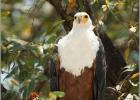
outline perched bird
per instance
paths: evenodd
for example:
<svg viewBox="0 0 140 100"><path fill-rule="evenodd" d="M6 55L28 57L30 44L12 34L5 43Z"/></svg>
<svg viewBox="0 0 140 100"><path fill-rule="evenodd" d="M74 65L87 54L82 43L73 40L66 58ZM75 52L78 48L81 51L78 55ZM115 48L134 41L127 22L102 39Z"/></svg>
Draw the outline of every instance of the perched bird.
<svg viewBox="0 0 140 100"><path fill-rule="evenodd" d="M65 36L59 40L57 45L58 49L58 57L57 66L52 66L50 71L51 75L51 82L50 80L51 90L53 91L57 90L65 92L65 96L60 99L61 100L104 100L105 83L106 79L106 69L105 54L103 46L99 38L94 34L92 22L89 15L85 12L79 12L74 15L74 17L73 26L70 32Z"/></svg>

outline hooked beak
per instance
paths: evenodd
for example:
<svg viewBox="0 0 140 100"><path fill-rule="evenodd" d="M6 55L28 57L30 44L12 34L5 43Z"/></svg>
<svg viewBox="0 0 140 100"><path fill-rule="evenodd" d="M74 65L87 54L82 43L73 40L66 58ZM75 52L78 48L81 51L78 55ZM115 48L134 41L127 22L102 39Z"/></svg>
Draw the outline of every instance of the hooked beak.
<svg viewBox="0 0 140 100"><path fill-rule="evenodd" d="M80 25L81 19L81 17L78 17L77 20Z"/></svg>

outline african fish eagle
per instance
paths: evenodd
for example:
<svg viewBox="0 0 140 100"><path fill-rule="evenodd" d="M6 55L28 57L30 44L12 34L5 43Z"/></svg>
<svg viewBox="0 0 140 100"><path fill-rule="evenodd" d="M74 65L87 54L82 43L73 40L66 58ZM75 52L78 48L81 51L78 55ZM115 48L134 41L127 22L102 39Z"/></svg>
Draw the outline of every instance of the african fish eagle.
<svg viewBox="0 0 140 100"><path fill-rule="evenodd" d="M104 100L105 85L106 75L106 69L105 54L103 46L99 38L94 34L92 22L89 15L85 12L79 12L74 15L74 17L73 26L70 32L65 36L59 40L57 44L58 50L58 57L57 66L53 67L52 67L51 71L53 72L50 85L51 85L51 90L53 91L57 90L65 92L65 96L59 99L62 100Z"/></svg>

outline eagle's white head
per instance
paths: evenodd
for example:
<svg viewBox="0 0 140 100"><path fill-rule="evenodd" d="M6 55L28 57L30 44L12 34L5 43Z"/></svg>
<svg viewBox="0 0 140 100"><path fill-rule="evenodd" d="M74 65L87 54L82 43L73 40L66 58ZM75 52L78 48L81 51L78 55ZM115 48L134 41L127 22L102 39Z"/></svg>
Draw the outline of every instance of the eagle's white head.
<svg viewBox="0 0 140 100"><path fill-rule="evenodd" d="M79 12L74 15L73 28L77 28L75 29L80 28L88 29L93 27L92 24L92 22L90 16L85 12Z"/></svg>
<svg viewBox="0 0 140 100"><path fill-rule="evenodd" d="M80 76L85 67L91 68L96 57L96 54L99 48L99 46L98 37L96 36L92 30L92 22L89 16L86 12L79 12L74 15L74 17L73 26L71 30L68 34L58 41L58 52L60 59L60 68L64 68L66 71L74 75L75 76Z"/></svg>

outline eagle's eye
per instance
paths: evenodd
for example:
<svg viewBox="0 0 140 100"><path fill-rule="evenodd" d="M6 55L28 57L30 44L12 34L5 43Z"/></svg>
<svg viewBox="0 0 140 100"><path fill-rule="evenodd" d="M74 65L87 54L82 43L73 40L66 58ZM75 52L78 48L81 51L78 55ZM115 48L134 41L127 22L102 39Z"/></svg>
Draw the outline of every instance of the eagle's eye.
<svg viewBox="0 0 140 100"><path fill-rule="evenodd" d="M74 16L74 20L75 19L78 17Z"/></svg>
<svg viewBox="0 0 140 100"><path fill-rule="evenodd" d="M89 17L86 15L83 17L87 19Z"/></svg>

